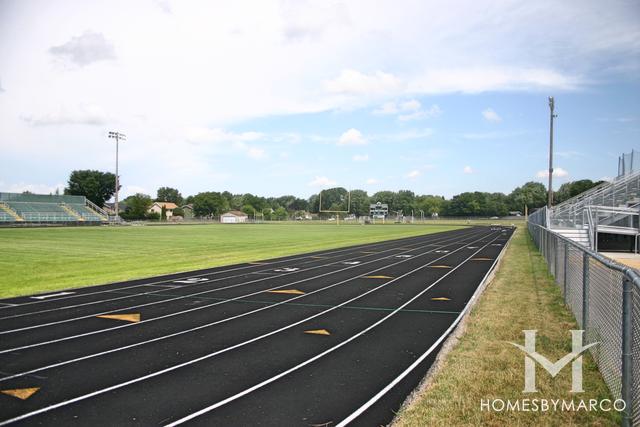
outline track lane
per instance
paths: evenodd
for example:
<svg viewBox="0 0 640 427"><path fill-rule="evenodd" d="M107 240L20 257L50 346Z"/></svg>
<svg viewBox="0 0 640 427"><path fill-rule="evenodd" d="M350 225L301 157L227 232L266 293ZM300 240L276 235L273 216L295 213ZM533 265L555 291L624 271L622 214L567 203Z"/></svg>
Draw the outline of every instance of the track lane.
<svg viewBox="0 0 640 427"><path fill-rule="evenodd" d="M94 318L95 314L87 317L87 322L74 324L63 329L40 330L37 334L32 333L28 335L13 335L11 342L23 342L23 345L14 346L0 350L0 354L4 354L27 348L43 345L53 342L63 341L77 337L88 336L112 330L127 328L136 328L144 324L158 320L193 312L222 304L218 302L205 304L206 299L195 307L171 311L174 306L159 306L170 311L136 323L132 323L105 328L101 326L111 322L105 323L104 319ZM356 265L349 266L308 277L292 282L286 281L275 286L260 286L267 279L273 280L279 277L262 278L235 285L230 285L231 289L241 285L245 286L249 284L255 285L252 292L247 293L243 296L252 296L259 293L305 282L323 277L346 272L356 274L356 272L370 264L374 264L381 259L385 260L403 252L396 252L392 250L393 255L386 256ZM222 289L214 289L193 294L172 298L167 301L184 300L197 295L211 294ZM24 344L25 340L29 340L36 336L40 337L40 342L46 344ZM145 304L146 306L157 305L161 303L166 303L167 299L160 301L152 301ZM238 299L243 297L236 294L231 294L226 297ZM416 249L406 248L406 252L410 252ZM54 337L46 334L59 334ZM452 239L443 239L443 243ZM439 244L433 242L426 245ZM103 312L112 313L117 310ZM68 333L76 331L75 335Z"/></svg>
<svg viewBox="0 0 640 427"><path fill-rule="evenodd" d="M193 314L178 325L155 325L154 329L148 330L143 334L139 331L126 337L122 336L119 330L115 330L105 335L98 341L84 342L82 346L74 346L70 348L65 339L47 347L47 353L41 353L38 348L12 350L20 353L19 360L12 355L0 359L7 370L15 372L18 366L33 366L44 358L53 357L57 354L64 354L66 359L77 359L82 360L82 356L76 352L86 354L86 350L92 350L96 353L108 354L116 342L121 344L119 348L131 348L137 346L141 342L141 338L146 336L148 341L157 341L167 337L178 335L197 330L220 323L230 314L237 316L244 316L250 314L247 310L247 305L243 303L247 296L228 296L234 298L240 303L228 308L233 312L224 311L220 312L201 312L197 317ZM439 256L446 256L446 254L436 254L429 257L429 252L445 247L455 247L460 246L459 241L448 245L436 246L422 255L428 257L423 260L417 258L395 260L391 263L396 266L375 265L371 267L367 273L362 271L343 277L343 280L318 283L318 281L307 281L305 286L296 286L304 290L307 294L288 299L286 295L279 295L259 293L262 300L253 311L257 312L267 310L269 306L264 307L265 299L271 298L272 306L289 303L294 300L313 298L312 294L358 279L362 276L383 269L388 272L390 268L402 268L398 272L409 267L400 267L405 264L412 264L421 265ZM239 329L251 331L253 326L249 325L240 325ZM140 324L124 324L113 329L121 329L125 327L132 327ZM325 305L333 303L330 294L326 301L319 301ZM228 304L233 302L227 298L215 304ZM157 352L151 351L150 358L154 357ZM16 374L1 379L11 379ZM214 320L220 316L222 320ZM368 284L363 289L368 289ZM33 373L33 369L27 372ZM95 319L101 321L104 319Z"/></svg>

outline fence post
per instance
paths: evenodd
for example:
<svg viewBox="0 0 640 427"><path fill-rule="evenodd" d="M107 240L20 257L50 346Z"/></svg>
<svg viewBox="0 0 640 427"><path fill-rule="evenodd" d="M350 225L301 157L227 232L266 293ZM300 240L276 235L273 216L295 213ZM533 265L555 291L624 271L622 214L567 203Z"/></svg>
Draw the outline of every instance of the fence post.
<svg viewBox="0 0 640 427"><path fill-rule="evenodd" d="M583 283L582 292L583 296L582 307L582 329L586 332L588 327L589 309L588 299L589 295L589 263L590 259L587 252L583 252ZM586 333L583 333L583 341L586 342Z"/></svg>
<svg viewBox="0 0 640 427"><path fill-rule="evenodd" d="M563 273L563 287L564 299L566 305L568 300L567 295L567 276L568 256L569 246L566 241L563 242L564 248L564 252Z"/></svg>
<svg viewBox="0 0 640 427"><path fill-rule="evenodd" d="M553 248L552 248L554 260L553 258L553 273L555 280L556 284L560 284L558 282L558 251L558 241L557 237L553 237Z"/></svg>
<svg viewBox="0 0 640 427"><path fill-rule="evenodd" d="M632 329L633 299L633 283L626 275L623 279L622 336L622 374L621 397L625 401L626 405L622 420L622 426L627 427L631 425L631 420L633 408L632 391L633 382L632 359L632 345L633 333Z"/></svg>

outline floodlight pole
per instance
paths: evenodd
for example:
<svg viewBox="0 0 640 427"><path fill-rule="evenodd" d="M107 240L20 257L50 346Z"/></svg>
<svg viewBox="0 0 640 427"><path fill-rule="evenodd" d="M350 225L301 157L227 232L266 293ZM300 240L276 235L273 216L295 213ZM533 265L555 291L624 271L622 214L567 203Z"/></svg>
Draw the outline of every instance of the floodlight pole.
<svg viewBox="0 0 640 427"><path fill-rule="evenodd" d="M553 169L553 126L554 118L558 116L554 114L554 98L549 96L550 118L550 135L549 158L549 174L548 195L547 208L550 209L552 205L553 201L552 179Z"/></svg>
<svg viewBox="0 0 640 427"><path fill-rule="evenodd" d="M109 132L108 137L116 140L116 162L115 185L115 220L118 221L119 219L119 170L118 166L119 152L119 141L121 140L126 141L126 135L118 132Z"/></svg>

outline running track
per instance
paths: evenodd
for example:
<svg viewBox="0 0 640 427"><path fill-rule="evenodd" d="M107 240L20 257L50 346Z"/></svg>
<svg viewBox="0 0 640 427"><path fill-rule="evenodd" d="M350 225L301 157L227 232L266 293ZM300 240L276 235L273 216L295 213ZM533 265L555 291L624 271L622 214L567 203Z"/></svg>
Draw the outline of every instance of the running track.
<svg viewBox="0 0 640 427"><path fill-rule="evenodd" d="M204 270L0 301L0 424L27 425L325 425L378 425L387 423L433 363L441 344L465 313L478 288L493 267L512 233L510 228L477 227L460 230ZM128 315L123 318L102 317L116 314Z"/></svg>

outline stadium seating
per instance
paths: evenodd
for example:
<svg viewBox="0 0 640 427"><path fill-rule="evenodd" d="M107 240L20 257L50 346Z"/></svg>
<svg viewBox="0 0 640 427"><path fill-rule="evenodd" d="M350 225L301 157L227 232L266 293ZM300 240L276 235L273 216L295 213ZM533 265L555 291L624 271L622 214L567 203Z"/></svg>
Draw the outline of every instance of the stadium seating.
<svg viewBox="0 0 640 427"><path fill-rule="evenodd" d="M0 223L63 223L70 224L99 223L109 221L106 213L96 206L90 203L84 196L19 194L15 193L0 193Z"/></svg>

